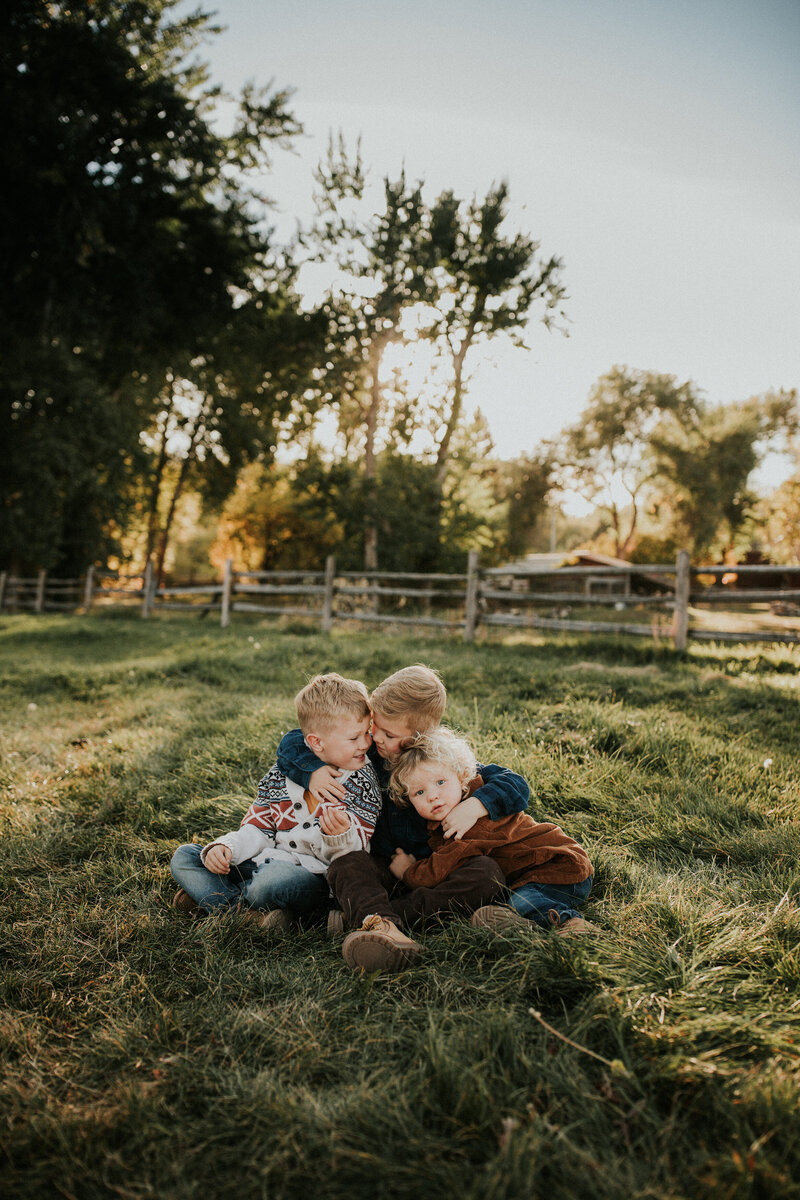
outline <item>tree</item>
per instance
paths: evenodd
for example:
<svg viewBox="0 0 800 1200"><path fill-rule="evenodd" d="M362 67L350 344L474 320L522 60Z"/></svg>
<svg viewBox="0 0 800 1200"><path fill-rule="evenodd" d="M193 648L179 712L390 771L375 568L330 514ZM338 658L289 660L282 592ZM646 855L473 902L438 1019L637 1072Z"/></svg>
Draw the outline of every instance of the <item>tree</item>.
<svg viewBox="0 0 800 1200"><path fill-rule="evenodd" d="M312 366L319 358L322 324L316 315L299 311L288 276L279 290L252 290L251 297L236 308L216 337L210 340L206 352L167 372L152 436L153 466L149 481L148 516L144 561L156 553L156 579L161 580L172 525L182 493L190 483L203 499L219 506L227 497L243 464L258 459L270 459L278 442L280 425L294 401L310 385Z"/></svg>
<svg viewBox="0 0 800 1200"><path fill-rule="evenodd" d="M634 543L642 498L656 476L657 469L650 451L652 439L657 430L678 432L700 409L700 399L692 382L678 384L675 377L622 367L615 367L595 383L579 422L564 433L557 455L561 487L574 491L598 509L613 535L615 556L626 557Z"/></svg>
<svg viewBox="0 0 800 1200"><path fill-rule="evenodd" d="M366 569L376 569L378 561L377 481L377 438L384 411L385 390L380 368L386 348L404 337L400 320L407 309L430 296L431 243L421 185L410 185L402 171L397 180L384 179L381 211L366 218L357 209L364 197L366 183L359 152L349 158L341 136L337 147L331 139L326 160L317 168L317 222L302 240L315 259L335 266L339 277L331 284L324 308L330 327L321 379L321 398L337 406L340 428L348 441L357 432L360 437L366 491L364 517L364 562Z"/></svg>
<svg viewBox="0 0 800 1200"><path fill-rule="evenodd" d="M659 499L661 518L671 526L674 537L697 557L704 557L714 550L714 557L722 557L733 547L737 534L747 521L756 499L749 486L750 477L767 451L796 434L798 426L797 396L795 391L772 392L737 403L716 407L699 406L679 425L663 426L654 432L651 441L652 462L661 484Z"/></svg>
<svg viewBox="0 0 800 1200"><path fill-rule="evenodd" d="M317 569L327 554L336 551L341 569L357 566L361 550L359 529L355 539L355 562L340 550L348 541L347 519L354 493L360 491L359 480L353 467L348 464L334 469L327 469L316 454L291 466L255 462L244 468L222 511L215 542L210 553L211 560L220 570L229 556L238 570Z"/></svg>
<svg viewBox="0 0 800 1200"><path fill-rule="evenodd" d="M363 564L363 520L366 484L359 463L348 460L329 462L313 444L304 456L289 464L256 462L244 469L222 511L218 536L211 557L219 567L229 555L241 569L317 569L327 554L334 553L340 570L357 570ZM460 430L443 503L440 507L436 465L387 448L377 454L375 483L376 509L383 570L433 572L463 569L469 547L482 546L487 562L502 543L503 506L497 503L492 490L492 466L484 457L477 465L473 456L485 449L485 428Z"/></svg>
<svg viewBox="0 0 800 1200"><path fill-rule="evenodd" d="M447 395L441 410L441 431L435 456L440 482L444 481L452 440L462 415L467 357L476 345L504 333L524 347L523 331L535 300L544 305L543 324L552 326L566 293L560 281L563 262L555 256L544 262L537 260L539 243L522 234L507 236L501 231L508 214L508 186L505 182L489 190L485 198L465 204L455 199L452 192L443 192L432 207L430 221L431 237L436 257L436 285L435 317L423 334L442 343L450 365Z"/></svg>
<svg viewBox="0 0 800 1200"><path fill-rule="evenodd" d="M532 551L537 540L541 538L541 526L547 511L547 498L553 488L554 465L551 448L545 447L536 455L524 455L514 460L499 465L496 489L497 499L506 506L504 553L508 558L516 559Z"/></svg>
<svg viewBox="0 0 800 1200"><path fill-rule="evenodd" d="M259 174L269 162L270 146L287 140L300 129L287 109L287 92L245 91L231 135L215 133L209 120L218 93L208 85L203 65L187 59L202 38L215 31L201 12L171 19L177 0L76 0L68 5L37 0L15 0L0 16L0 95L15 119L0 128L0 167L4 180L0 227L0 246L10 282L0 299L1 468L5 522L0 555L32 565L81 567L96 553L100 526L121 513L140 460L138 433L148 423L150 396L141 379L162 376L176 356L194 357L228 317L266 246L243 174ZM92 522L74 520L89 511Z"/></svg>
<svg viewBox="0 0 800 1200"><path fill-rule="evenodd" d="M750 514L748 525L751 545L757 545L768 555L770 562L800 565L800 470L798 470L769 496L757 502Z"/></svg>
<svg viewBox="0 0 800 1200"><path fill-rule="evenodd" d="M326 307L331 330L320 388L321 400L335 404L347 447L362 452L367 490L365 564L370 568L377 566L377 451L379 431L386 442L401 451L424 426L431 431L438 493L429 499L439 510L454 438L462 417L467 357L474 346L503 332L517 338L535 300L544 301L546 322L550 321L564 294L559 282L560 261L537 262L538 243L522 235L506 236L501 229L507 217L507 185L492 189L484 200L465 204L445 191L431 207L424 201L421 184L410 186L402 172L397 181L384 180L381 210L365 218L366 182L358 152L350 159L340 138L318 170L318 220L304 241L316 257L337 265L339 280L330 290ZM386 373L386 353L390 346L411 342L416 347L437 345L440 364L432 369L434 395L413 391L399 367L393 376Z"/></svg>

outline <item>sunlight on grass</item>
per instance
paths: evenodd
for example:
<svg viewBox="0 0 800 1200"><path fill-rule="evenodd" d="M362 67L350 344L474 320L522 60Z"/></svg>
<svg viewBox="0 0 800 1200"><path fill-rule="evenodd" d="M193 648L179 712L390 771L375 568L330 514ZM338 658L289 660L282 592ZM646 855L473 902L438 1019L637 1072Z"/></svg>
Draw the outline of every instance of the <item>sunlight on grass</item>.
<svg viewBox="0 0 800 1200"><path fill-rule="evenodd" d="M9 1195L198 1197L219 1190L286 1200L310 1190L321 1200L382 1195L415 1200L423 1190L482 1198L798 1196L800 1132L796 1099L800 1073L800 730L796 648L696 646L683 658L669 647L601 639L509 637L466 648L460 641L338 632L331 637L242 621L223 633L188 618L152 621L100 613L90 618L5 618L0 626L4 666L2 804L4 1101ZM233 917L188 923L172 910L168 860L176 844L235 825L293 716L293 695L314 672L338 669L373 686L398 667L421 659L441 670L449 691L448 719L474 741L480 759L508 764L531 781L531 813L560 823L587 846L597 870L587 914L605 933L576 943L517 930L500 939L463 922L425 930L422 962L398 975L365 977L346 970L337 941L314 923L270 941Z"/></svg>

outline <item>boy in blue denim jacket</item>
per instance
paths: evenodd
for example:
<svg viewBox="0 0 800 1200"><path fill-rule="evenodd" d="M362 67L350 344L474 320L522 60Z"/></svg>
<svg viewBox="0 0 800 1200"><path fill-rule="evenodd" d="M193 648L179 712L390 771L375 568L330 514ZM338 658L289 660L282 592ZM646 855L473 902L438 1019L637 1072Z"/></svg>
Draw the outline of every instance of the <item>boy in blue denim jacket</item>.
<svg viewBox="0 0 800 1200"><path fill-rule="evenodd" d="M328 883L344 914L344 923L357 931L347 938L345 960L354 968L398 970L420 953L421 946L403 932L427 917L458 912L468 913L492 902L504 889L504 876L490 856L473 857L435 887L410 890L391 876L389 862L398 849L422 859L430 854L427 824L412 808L401 809L392 804L387 793L392 762L416 736L438 726L445 711L446 691L438 674L420 663L397 671L381 683L371 694L373 742L368 754L381 787L382 803L369 851L355 851L337 858L328 871ZM526 810L530 788L522 777L496 764L478 765L483 785L453 811L443 823L444 837L460 839L479 819L505 817ZM308 747L298 729L286 734L278 747L277 764L283 773L320 800L334 801L342 798L338 772L322 763Z"/></svg>

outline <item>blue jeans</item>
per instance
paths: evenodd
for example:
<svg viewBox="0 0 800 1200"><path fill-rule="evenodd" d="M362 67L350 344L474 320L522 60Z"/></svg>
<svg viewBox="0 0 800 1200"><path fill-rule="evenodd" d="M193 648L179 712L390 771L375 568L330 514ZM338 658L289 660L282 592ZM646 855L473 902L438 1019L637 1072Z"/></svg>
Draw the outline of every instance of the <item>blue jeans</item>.
<svg viewBox="0 0 800 1200"><path fill-rule="evenodd" d="M178 846L169 865L174 879L200 906L208 911L237 906L242 903L256 909L290 909L296 914L306 913L325 904L329 891L325 875L315 875L301 866L283 861L268 860L257 866L251 858L231 867L228 875L220 875L209 871L200 861L201 847L193 844Z"/></svg>
<svg viewBox="0 0 800 1200"><path fill-rule="evenodd" d="M511 892L509 902L516 912L537 924L548 928L553 925L560 925L580 915L572 905L584 903L590 893L593 876L579 883L563 885L545 884L530 882Z"/></svg>

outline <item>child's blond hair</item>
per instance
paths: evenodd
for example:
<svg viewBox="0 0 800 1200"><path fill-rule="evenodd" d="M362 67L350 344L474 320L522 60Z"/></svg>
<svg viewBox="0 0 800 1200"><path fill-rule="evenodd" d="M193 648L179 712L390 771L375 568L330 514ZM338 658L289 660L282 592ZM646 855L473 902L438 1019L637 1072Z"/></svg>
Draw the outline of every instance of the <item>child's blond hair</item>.
<svg viewBox="0 0 800 1200"><path fill-rule="evenodd" d="M446 705L446 692L443 682L436 671L422 664L415 664L396 671L376 687L370 696L372 708L385 718L402 718L412 730L423 733L440 724Z"/></svg>
<svg viewBox="0 0 800 1200"><path fill-rule="evenodd" d="M295 703L299 725L303 734L327 732L331 727L344 718L349 717L359 720L371 716L371 711L367 689L361 681L345 678L336 673L315 676L295 697Z"/></svg>
<svg viewBox="0 0 800 1200"><path fill-rule="evenodd" d="M407 807L409 803L406 784L408 779L420 765L430 762L438 763L455 773L461 783L462 796L466 796L470 783L477 775L477 765L475 756L467 741L446 727L439 726L429 733L417 736L412 745L402 752L393 767L389 783L390 796L398 807Z"/></svg>

